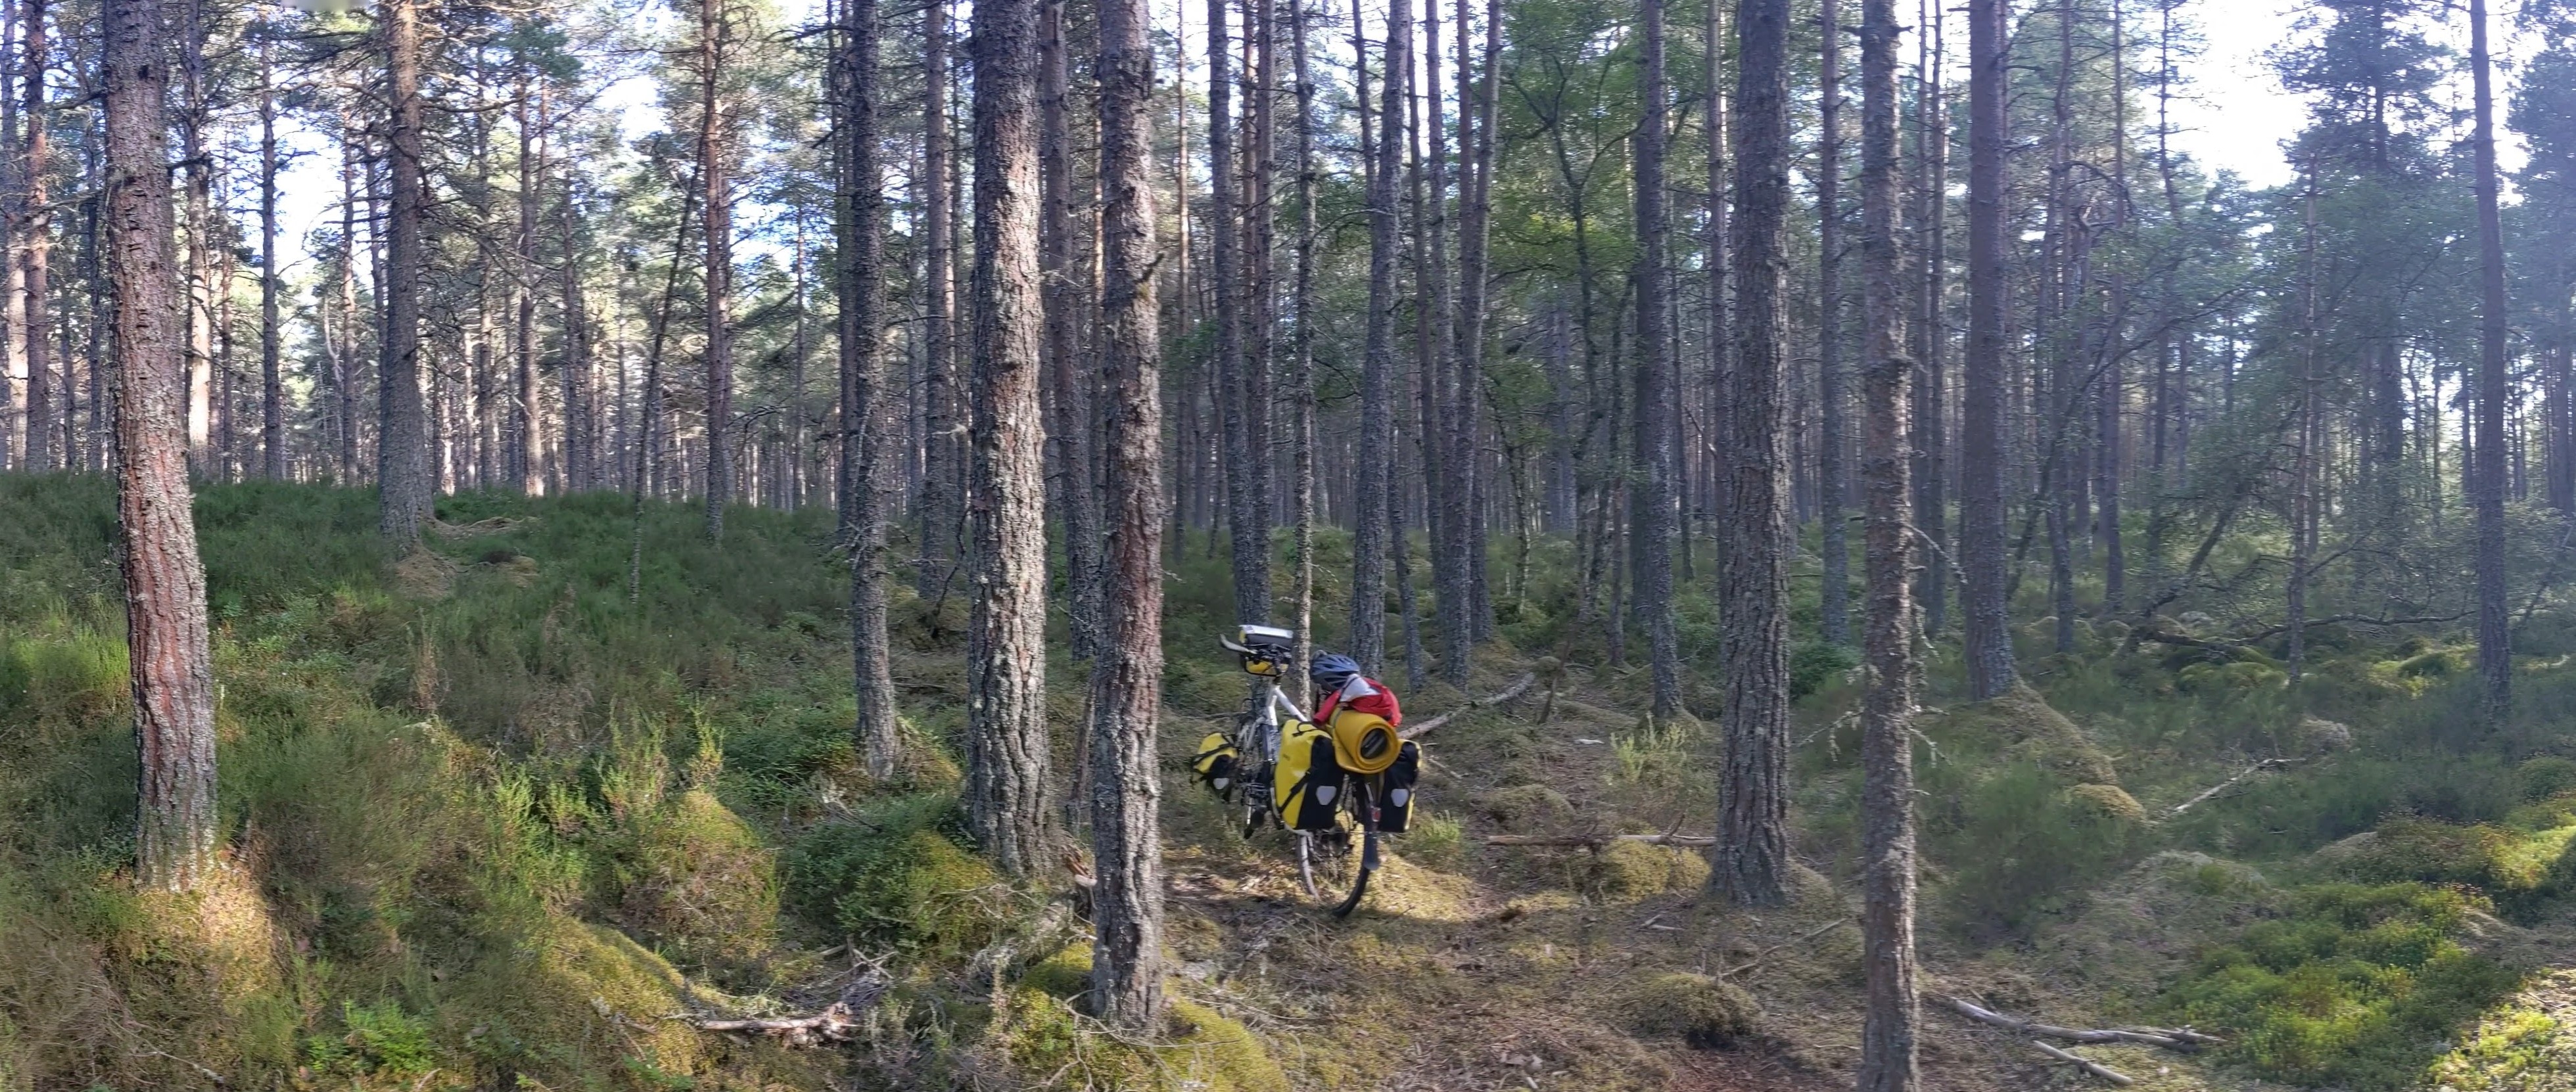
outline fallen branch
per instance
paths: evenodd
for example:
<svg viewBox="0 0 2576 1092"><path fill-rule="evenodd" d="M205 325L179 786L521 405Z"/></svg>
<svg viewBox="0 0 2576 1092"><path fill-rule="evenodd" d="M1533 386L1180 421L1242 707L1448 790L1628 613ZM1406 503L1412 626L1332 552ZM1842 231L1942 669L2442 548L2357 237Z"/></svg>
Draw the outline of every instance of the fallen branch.
<svg viewBox="0 0 2576 1092"><path fill-rule="evenodd" d="M1461 713L1500 704L1518 697L1532 687L1537 679L1536 673L1525 673L1500 693L1483 698L1471 699L1464 705L1451 709L1408 728L1400 730L1400 737L1407 739L1413 739L1429 733Z"/></svg>
<svg viewBox="0 0 2576 1092"><path fill-rule="evenodd" d="M694 1019L690 1022L700 1030L777 1035L793 1046L809 1046L824 1041L844 1041L857 1037L862 1014L873 1008L890 986L890 980L881 969L871 967L869 971L850 983L843 991L839 999L818 1013L800 1017L713 1020Z"/></svg>
<svg viewBox="0 0 2576 1092"><path fill-rule="evenodd" d="M2259 772L2292 764L2296 760L2276 757L2261 760L2242 771L2169 810L2164 818L2169 820L2196 806L2217 796L2221 793Z"/></svg>
<svg viewBox="0 0 2576 1092"><path fill-rule="evenodd" d="M2075 1054L2038 1040L2032 1040L2032 1045L2043 1053L2055 1059L2072 1064L2090 1074L2120 1086L2127 1086L2135 1083L2133 1078Z"/></svg>
<svg viewBox="0 0 2576 1092"><path fill-rule="evenodd" d="M1848 919L1836 919L1791 939L1771 946L1758 952L1746 962L1732 968L1720 970L1714 977L1721 980L1741 974L1761 965L1770 957L1790 947L1803 944L1843 926L1851 924Z"/></svg>
<svg viewBox="0 0 2576 1092"><path fill-rule="evenodd" d="M2188 1051L2200 1045L2217 1043L2223 1040L2185 1028L2151 1028L2129 1027L2098 1029L2075 1029L2042 1024L1993 1011L1951 995L1925 992L1924 999L1975 1021L2017 1032L2081 1043L2130 1043Z"/></svg>
<svg viewBox="0 0 2576 1092"><path fill-rule="evenodd" d="M1716 844L1715 837L1665 833L1653 834L1554 835L1486 835L1483 844L1503 846L1534 846L1600 849L1613 842L1628 841L1658 845L1704 847Z"/></svg>

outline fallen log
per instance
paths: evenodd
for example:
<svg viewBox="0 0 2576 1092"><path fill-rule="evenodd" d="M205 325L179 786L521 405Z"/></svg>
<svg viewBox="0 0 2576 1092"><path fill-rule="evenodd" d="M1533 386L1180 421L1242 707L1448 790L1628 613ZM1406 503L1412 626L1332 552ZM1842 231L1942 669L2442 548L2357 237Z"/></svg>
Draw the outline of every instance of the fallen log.
<svg viewBox="0 0 2576 1092"><path fill-rule="evenodd" d="M1525 673L1503 691L1483 698L1470 699L1466 704L1427 719L1413 726L1401 729L1399 733L1402 738L1413 739L1429 733L1462 713L1503 703L1518 697L1536 684L1536 673Z"/></svg>
<svg viewBox="0 0 2576 1092"><path fill-rule="evenodd" d="M2163 817L2169 820L2202 803L2214 798L2223 792L2259 772L2289 765L2297 760L2277 757L2262 760L2169 810Z"/></svg>
<svg viewBox="0 0 2576 1092"><path fill-rule="evenodd" d="M1840 927L1852 924L1848 919L1837 919L1802 934L1759 951L1744 963L1731 968L1721 970L1712 977L1723 980L1751 970L1761 965L1770 957L1784 950L1813 940Z"/></svg>
<svg viewBox="0 0 2576 1092"><path fill-rule="evenodd" d="M1553 847L1600 849L1614 842L1624 841L1682 847L1704 847L1716 844L1715 837L1664 833L1654 834L1543 835L1520 835L1498 834L1485 836L1482 842L1487 845Z"/></svg>
<svg viewBox="0 0 2576 1092"><path fill-rule="evenodd" d="M2118 1086L2128 1086L2135 1083L2134 1078L2082 1057L2039 1040L2031 1040L2032 1045L2043 1053L2057 1060L2072 1064L2086 1072Z"/></svg>
<svg viewBox="0 0 2576 1092"><path fill-rule="evenodd" d="M806 1016L771 1018L735 1019L691 1019L691 1023L700 1030L775 1035L791 1046L809 1046L823 1041L841 1042L858 1036L863 1014L874 1007L890 986L890 980L882 970L873 967L845 987L839 999L819 1012Z"/></svg>
<svg viewBox="0 0 2576 1092"><path fill-rule="evenodd" d="M2076 1029L2043 1024L1990 1010L1951 995L1925 992L1924 999L1975 1021L2017 1032L2081 1043L2131 1043L2188 1051L2200 1045L2218 1043L2223 1040L2185 1028L2146 1028L2130 1027L2095 1029Z"/></svg>

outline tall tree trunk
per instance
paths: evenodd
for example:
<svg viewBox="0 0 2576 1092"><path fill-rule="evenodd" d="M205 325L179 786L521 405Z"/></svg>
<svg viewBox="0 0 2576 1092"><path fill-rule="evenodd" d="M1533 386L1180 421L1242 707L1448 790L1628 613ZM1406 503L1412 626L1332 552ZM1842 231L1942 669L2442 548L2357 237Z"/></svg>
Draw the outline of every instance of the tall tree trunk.
<svg viewBox="0 0 2576 1092"><path fill-rule="evenodd" d="M422 221L427 198L422 155L422 105L420 99L420 33L418 0L385 0L380 17L387 55L390 152L389 204L384 261L384 321L378 468L381 533L401 544L417 539L421 521L429 517L434 483L421 381L419 327L422 268Z"/></svg>
<svg viewBox="0 0 2576 1092"><path fill-rule="evenodd" d="M333 411L335 415L338 485L355 486L361 479L360 416L358 412L358 310L356 288L358 250L356 228L359 204L359 131L355 111L344 111L340 117L342 149L341 177L342 189L340 232L337 257L336 298L341 325L337 347L332 356Z"/></svg>
<svg viewBox="0 0 2576 1092"><path fill-rule="evenodd" d="M277 180L280 164L275 131L277 108L274 90L271 30L262 29L259 50L261 269L260 291L261 311L262 438L263 476L273 481L284 481L289 473L280 347Z"/></svg>
<svg viewBox="0 0 2576 1092"><path fill-rule="evenodd" d="M510 486L522 495L535 496L544 493L541 412L537 366L537 282L536 234L542 171L543 142L537 131L543 120L531 107L531 98L538 93L532 86L528 63L523 58L515 106L519 145L517 166L518 200L514 242L516 277L511 289L515 298L514 365L515 391L511 403L512 460L518 474ZM708 0L707 8L715 9L714 0Z"/></svg>
<svg viewBox="0 0 2576 1092"><path fill-rule="evenodd" d="M2500 219L2491 67L2484 0L2469 0L2474 104L2475 181L2482 258L2480 322L2481 350L2476 376L2475 489L2472 498L2476 521L2475 578L2477 590L2479 663L2489 724L2500 726L2510 709L2511 665L2505 573L2504 479L2505 473L2504 420L2508 393L2506 265Z"/></svg>
<svg viewBox="0 0 2576 1092"><path fill-rule="evenodd" d="M982 0L974 9L974 237L973 314L970 505L972 582L969 625L968 809L972 834L1008 875L1028 875L1051 865L1050 753L1045 704L1046 555L1042 469L1043 428L1038 397L1039 346L1043 316L1038 286L1037 0Z"/></svg>
<svg viewBox="0 0 2576 1092"><path fill-rule="evenodd" d="M1459 0L1457 25L1461 116L1473 120L1472 135L1462 129L1461 152L1466 161L1461 204L1456 401L1451 416L1452 464L1459 467L1460 534L1467 567L1468 635L1471 642L1492 638L1496 626L1488 568L1488 521L1480 510L1488 480L1481 443L1483 370L1491 200L1501 49L1501 0L1487 0L1483 65L1479 85L1469 85L1467 4Z"/></svg>
<svg viewBox="0 0 2576 1092"><path fill-rule="evenodd" d="M181 0L176 29L179 40L180 114L176 128L182 139L180 164L186 178L182 228L186 242L188 443L194 466L215 477L213 452L214 338L216 297L215 256L220 251L211 196L214 154L206 142L212 123L205 49L207 39L204 0Z"/></svg>
<svg viewBox="0 0 2576 1092"><path fill-rule="evenodd" d="M1672 543L1676 511L1671 435L1675 393L1673 349L1670 338L1670 278L1663 156L1668 127L1663 0L1641 0L1639 18L1643 49L1642 114L1635 136L1635 209L1640 245L1636 266L1638 359L1636 434L1642 476L1635 506L1637 610L1649 639L1653 714L1659 722L1669 722L1681 711L1678 648L1672 604Z"/></svg>
<svg viewBox="0 0 2576 1092"><path fill-rule="evenodd" d="M917 197L926 205L923 220L926 306L923 399L923 483L920 494L920 564L915 568L916 589L926 600L943 595L962 559L966 461L960 434L954 337L953 213L948 104L952 84L948 51L950 13L949 0L932 0L925 10L924 168Z"/></svg>
<svg viewBox="0 0 2576 1092"><path fill-rule="evenodd" d="M851 619L854 659L855 741L871 778L891 779L900 757L900 734L887 640L887 517L894 494L882 472L890 445L880 432L889 416L882 405L885 207L877 148L880 39L879 0L843 0L839 79L842 171L835 278L839 302L841 532L851 551Z"/></svg>
<svg viewBox="0 0 2576 1092"><path fill-rule="evenodd" d="M140 773L137 826L138 880L146 888L191 889L216 865L215 730L204 577L197 550L186 464L179 286L168 163L165 97L167 77L158 0L108 0L103 14L108 197L114 244L106 262L116 301L118 500Z"/></svg>
<svg viewBox="0 0 2576 1092"><path fill-rule="evenodd" d="M1711 884L1732 900L1747 905L1779 905L1787 896L1789 768L1786 560L1789 547L1786 433L1781 418L1784 364L1783 291L1787 262L1782 236L1788 205L1789 144L1787 46L1788 0L1739 0L1733 234L1737 345L1725 480L1730 518L1720 568L1721 651L1726 737L1719 832Z"/></svg>
<svg viewBox="0 0 2576 1092"><path fill-rule="evenodd" d="M1726 0L1707 0L1704 31L1708 85L1703 106L1708 176L1707 234L1704 244L1708 319L1707 358L1711 391L1707 446L1711 454L1711 518L1714 532L1733 521L1723 466L1731 451L1732 325L1729 294L1731 290L1728 158L1728 99L1723 78L1726 34Z"/></svg>
<svg viewBox="0 0 2576 1092"><path fill-rule="evenodd" d="M1095 936L1092 994L1095 1009L1111 1025L1139 1032L1155 1027L1163 1005L1160 943L1163 915L1157 748L1162 664L1162 506L1158 310L1152 274L1157 261L1151 176L1152 136L1148 114L1153 88L1149 8L1144 0L1101 0L1097 65L1103 206L1102 362L1108 389L1106 638L1092 674L1091 793L1089 807L1097 881L1093 894Z"/></svg>
<svg viewBox="0 0 2576 1092"><path fill-rule="evenodd" d="M1267 513L1253 495L1252 461L1263 456L1250 444L1243 345L1243 279L1237 187L1239 168L1232 149L1236 131L1230 106L1234 80L1230 73L1229 0L1208 0L1208 149L1211 186L1209 248L1215 307L1213 311L1213 375L1223 437L1223 477L1236 613L1243 622L1267 621Z"/></svg>
<svg viewBox="0 0 2576 1092"><path fill-rule="evenodd" d="M1960 548L1970 697L1992 698L2014 687L2016 679L2006 599L2005 486L2007 254L2003 218L2008 119L2005 100L2009 46L2006 0L1970 0L1971 110L1969 205L1969 327L1962 405Z"/></svg>
<svg viewBox="0 0 2576 1092"><path fill-rule="evenodd" d="M1240 311L1243 328L1243 396L1246 445L1252 456L1247 467L1246 501L1255 518L1257 579L1252 585L1259 595L1264 620L1276 606L1270 581L1275 504L1274 372L1277 362L1276 132L1275 119L1278 83L1273 0L1252 0L1246 13L1244 75L1247 80L1241 122L1243 137L1238 163L1244 182L1239 194L1243 214Z"/></svg>
<svg viewBox="0 0 2576 1092"><path fill-rule="evenodd" d="M23 80L26 138L22 146L22 178L25 188L19 219L25 247L20 252L26 375L24 467L40 473L59 468L53 449L54 440L52 379L49 349L51 322L47 277L50 207L47 195L48 119L45 75L49 60L46 0L25 0L22 33L25 61Z"/></svg>
<svg viewBox="0 0 2576 1092"><path fill-rule="evenodd" d="M706 534L711 539L722 539L725 507L732 499L734 483L732 420L733 376L729 300L732 278L730 177L726 157L727 120L720 85L729 33L724 0L701 0L697 65L701 82L698 148L705 254L704 274L706 406L704 468Z"/></svg>
<svg viewBox="0 0 2576 1092"><path fill-rule="evenodd" d="M1064 0L1042 0L1040 20L1043 210L1040 259L1045 311L1044 349L1052 404L1050 439L1054 441L1056 472L1053 492L1062 521L1072 650L1077 658L1090 659L1099 644L1100 507L1093 483L1091 387L1079 376L1082 345L1077 329L1088 326L1087 311L1096 301L1082 299L1074 266L1073 179L1076 164L1069 115L1069 83Z"/></svg>
<svg viewBox="0 0 2576 1092"><path fill-rule="evenodd" d="M596 378L594 368L591 323L583 291L579 210L579 199L568 171L561 199L562 263L559 275L562 296L563 352L561 371L564 481L567 492L589 491L601 486L597 449Z"/></svg>
<svg viewBox="0 0 2576 1092"><path fill-rule="evenodd" d="M1313 651L1313 610L1315 594L1314 534L1316 518L1316 401L1313 372L1314 278L1318 240L1316 198L1317 169L1314 149L1316 89L1310 69L1307 34L1307 0L1289 0L1297 115L1295 129L1297 164L1296 193L1298 225L1292 304L1294 321L1288 382L1291 410L1293 555L1295 568L1292 628L1296 634L1294 653L1296 664L1310 663ZM1303 672L1293 672L1292 690L1303 707L1312 708L1311 685ZM1111 189L1104 164L1104 191Z"/></svg>
<svg viewBox="0 0 2576 1092"><path fill-rule="evenodd" d="M1354 572L1350 624L1351 653L1367 672L1384 667L1384 600L1391 548L1387 518L1391 482L1388 464L1394 455L1392 375L1394 368L1393 319L1398 241L1397 176L1406 145L1402 68L1411 52L1410 0L1399 0L1389 6L1383 62L1382 94L1369 179L1370 269L1363 360L1355 496Z"/></svg>
<svg viewBox="0 0 2576 1092"><path fill-rule="evenodd" d="M0 471L23 466L18 448L22 424L16 382L16 329L22 316L17 313L17 252L23 210L12 203L0 208ZM20 192L24 163L17 150L19 98L10 81L21 78L17 62L8 49L22 6L0 0L0 194Z"/></svg>
<svg viewBox="0 0 2576 1092"><path fill-rule="evenodd" d="M1815 183L1820 216L1819 253L1820 320L1818 370L1817 500L1821 549L1820 618L1821 637L1828 643L1849 645L1849 553L1844 515L1846 426L1842 344L1843 289L1841 282L1841 143L1840 26L1837 0L1821 0L1820 112L1819 165Z"/></svg>
<svg viewBox="0 0 2576 1092"><path fill-rule="evenodd" d="M1897 27L1893 0L1863 0L1860 33L1862 109L1860 185L1863 275L1865 582L1864 658L1868 680L1862 696L1864 775L1862 818L1866 1005L1857 1088L1863 1092L1908 1092L1920 1086L1915 1056L1919 1006L1913 931L1916 887L1911 721L1914 699L1911 519L1909 361L1901 355L1903 294L1897 286L1904 267L1897 242Z"/></svg>
<svg viewBox="0 0 2576 1092"><path fill-rule="evenodd" d="M1945 355L1948 343L1946 281L1948 121L1943 76L1945 69L1945 0L1918 0L1918 24L1926 28L1919 40L1920 120L1922 299L1917 324L1918 364L1912 420L1918 457L1912 471L1916 494L1913 515L1931 553L1923 569L1917 591L1927 633L1946 630L1949 583L1954 569L1947 551L1947 460Z"/></svg>

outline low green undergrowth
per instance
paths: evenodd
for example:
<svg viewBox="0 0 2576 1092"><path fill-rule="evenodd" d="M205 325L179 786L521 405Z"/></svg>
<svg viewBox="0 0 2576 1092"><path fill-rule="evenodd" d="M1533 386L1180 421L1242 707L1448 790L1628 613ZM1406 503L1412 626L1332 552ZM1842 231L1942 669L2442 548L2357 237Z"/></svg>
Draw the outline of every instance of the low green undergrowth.
<svg viewBox="0 0 2576 1092"><path fill-rule="evenodd" d="M2160 1003L2163 1015L2228 1037L2214 1056L2263 1077L2303 1085L2372 1090L2409 1087L2449 1046L2459 1029L2519 987L2523 973L2464 947L2459 939L2473 916L2489 908L2476 894L2417 883L2379 885L2323 884L2295 891L2286 914L2248 927L2241 936L2208 949L2192 972L2166 992Z"/></svg>

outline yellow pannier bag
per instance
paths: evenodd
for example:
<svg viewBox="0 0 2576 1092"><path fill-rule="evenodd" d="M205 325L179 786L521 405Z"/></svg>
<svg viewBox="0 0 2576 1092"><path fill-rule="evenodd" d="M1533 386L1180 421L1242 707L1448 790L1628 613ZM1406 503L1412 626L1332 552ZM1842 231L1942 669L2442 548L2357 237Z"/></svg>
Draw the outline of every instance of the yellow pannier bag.
<svg viewBox="0 0 2576 1092"><path fill-rule="evenodd" d="M1393 725L1377 715L1344 709L1334 715L1330 731L1336 763L1347 773L1371 777L1383 772L1396 763L1403 743Z"/></svg>
<svg viewBox="0 0 2576 1092"><path fill-rule="evenodd" d="M1273 803L1283 825L1292 830L1327 831L1339 826L1339 801L1344 776L1335 763L1334 748L1326 732L1310 723L1294 722L1284 725L1279 757L1273 771Z"/></svg>
<svg viewBox="0 0 2576 1092"><path fill-rule="evenodd" d="M1221 796L1228 790L1238 770L1238 750L1230 738L1222 732L1211 732L1204 737L1191 763L1195 775Z"/></svg>

